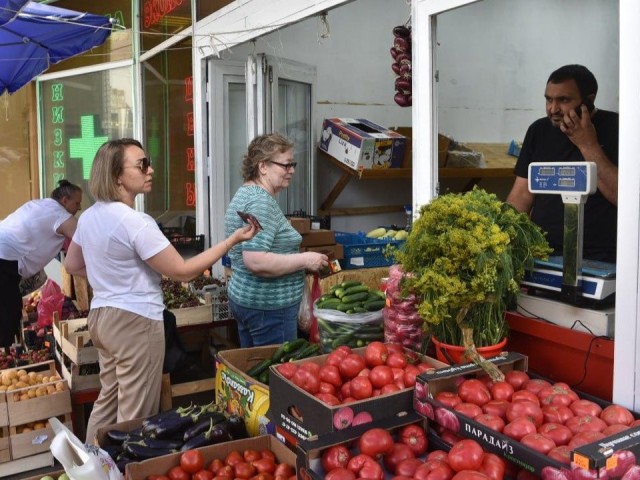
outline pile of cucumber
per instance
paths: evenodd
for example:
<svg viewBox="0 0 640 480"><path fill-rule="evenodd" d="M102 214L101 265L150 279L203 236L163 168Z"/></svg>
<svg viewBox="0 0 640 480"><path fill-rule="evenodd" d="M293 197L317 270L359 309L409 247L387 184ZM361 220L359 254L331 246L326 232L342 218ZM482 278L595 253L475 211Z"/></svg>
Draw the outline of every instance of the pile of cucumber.
<svg viewBox="0 0 640 480"><path fill-rule="evenodd" d="M332 287L327 294L321 296L316 303L315 307L319 310L335 310L337 315L323 315L316 312L319 334L323 353L329 353L341 345L346 345L352 348L362 347L375 340L384 340L384 327L382 315L376 322L361 322L355 321L355 314L368 314L382 310L385 305L385 296L384 292L370 288L358 281L346 281ZM342 321L337 317L346 313L346 320L353 314L353 321Z"/></svg>
<svg viewBox="0 0 640 480"><path fill-rule="evenodd" d="M254 365L245 372L247 375L266 385L269 385L269 366L278 364L289 361L293 361L319 355L321 352L320 344L312 343L305 339L301 338L294 340L288 341L279 346L270 357L261 361Z"/></svg>
<svg viewBox="0 0 640 480"><path fill-rule="evenodd" d="M363 284L359 281L346 281L332 287L327 294L322 295L316 302L316 308L321 309L333 309L347 314L362 313L381 310L385 305L385 293L378 290L374 290Z"/></svg>

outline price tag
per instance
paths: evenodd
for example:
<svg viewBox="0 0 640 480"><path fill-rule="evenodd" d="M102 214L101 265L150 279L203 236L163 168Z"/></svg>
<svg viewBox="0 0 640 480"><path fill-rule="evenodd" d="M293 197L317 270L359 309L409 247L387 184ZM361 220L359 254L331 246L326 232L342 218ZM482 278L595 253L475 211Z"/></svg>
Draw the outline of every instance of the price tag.
<svg viewBox="0 0 640 480"><path fill-rule="evenodd" d="M589 470L589 459L586 457L582 455L575 453L573 455L572 462L574 463L581 468L585 470Z"/></svg>

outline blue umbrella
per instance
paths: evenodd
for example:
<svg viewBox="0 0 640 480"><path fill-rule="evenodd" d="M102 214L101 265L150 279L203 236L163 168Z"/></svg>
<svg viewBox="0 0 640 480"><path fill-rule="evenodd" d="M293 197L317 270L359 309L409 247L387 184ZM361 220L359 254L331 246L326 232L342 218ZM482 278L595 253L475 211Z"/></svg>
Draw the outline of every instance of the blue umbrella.
<svg viewBox="0 0 640 480"><path fill-rule="evenodd" d="M30 81L48 69L50 65L87 51L102 44L111 33L112 21L109 17L79 12L23 0L0 0L0 95L6 91L13 93Z"/></svg>

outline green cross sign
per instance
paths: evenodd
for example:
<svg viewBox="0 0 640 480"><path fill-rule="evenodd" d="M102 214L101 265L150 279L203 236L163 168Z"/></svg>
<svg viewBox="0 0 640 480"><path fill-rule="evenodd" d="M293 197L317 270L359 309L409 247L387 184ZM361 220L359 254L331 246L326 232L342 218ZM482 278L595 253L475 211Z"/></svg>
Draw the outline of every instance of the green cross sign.
<svg viewBox="0 0 640 480"><path fill-rule="evenodd" d="M83 169L83 179L88 180L93 160L97 151L101 145L108 141L108 136L95 136L94 114L93 115L81 116L81 138L72 138L69 140L70 148L70 158L81 158Z"/></svg>

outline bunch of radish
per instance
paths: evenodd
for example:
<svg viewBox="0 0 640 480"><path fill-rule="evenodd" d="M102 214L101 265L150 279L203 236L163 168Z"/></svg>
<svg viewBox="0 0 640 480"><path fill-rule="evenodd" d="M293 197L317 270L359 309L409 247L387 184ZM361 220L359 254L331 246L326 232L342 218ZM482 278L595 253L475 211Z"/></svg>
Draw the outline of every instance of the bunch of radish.
<svg viewBox="0 0 640 480"><path fill-rule="evenodd" d="M396 93L393 100L401 107L408 107L412 105L412 85L411 62L411 29L403 25L393 27L393 32L394 40L390 52L393 59L392 69L397 76L395 83L395 87Z"/></svg>

